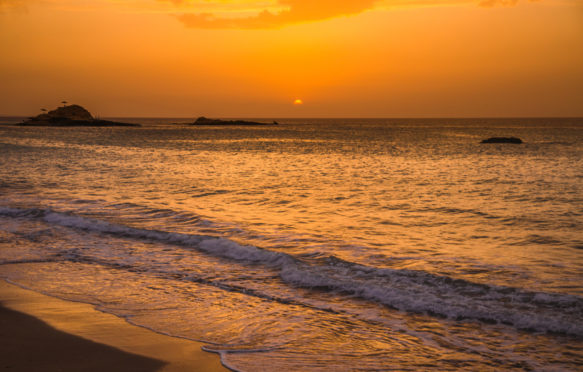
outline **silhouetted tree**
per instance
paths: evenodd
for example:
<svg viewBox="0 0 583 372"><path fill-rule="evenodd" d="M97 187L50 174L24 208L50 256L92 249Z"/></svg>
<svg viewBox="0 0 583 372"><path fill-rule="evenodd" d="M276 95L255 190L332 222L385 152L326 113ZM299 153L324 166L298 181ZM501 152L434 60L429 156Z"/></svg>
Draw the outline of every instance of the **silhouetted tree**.
<svg viewBox="0 0 583 372"><path fill-rule="evenodd" d="M69 102L65 101L60 102L64 105L62 106L67 106L65 105Z"/></svg>

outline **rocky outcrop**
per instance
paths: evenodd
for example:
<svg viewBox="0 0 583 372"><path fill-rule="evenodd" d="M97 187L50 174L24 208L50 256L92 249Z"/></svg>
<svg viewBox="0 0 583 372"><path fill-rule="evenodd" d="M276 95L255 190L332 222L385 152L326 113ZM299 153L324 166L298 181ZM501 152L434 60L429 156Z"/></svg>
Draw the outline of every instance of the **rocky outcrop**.
<svg viewBox="0 0 583 372"><path fill-rule="evenodd" d="M86 109L78 105L71 105L67 106L63 106L56 109L31 118L19 124L21 126L91 126L95 127L114 126L140 126L136 124L123 123L99 119L95 119Z"/></svg>
<svg viewBox="0 0 583 372"><path fill-rule="evenodd" d="M204 117L200 117L191 125L199 125L222 126L254 126L275 125L279 124L275 120L271 123L265 123L249 121L239 120L229 120L211 119Z"/></svg>
<svg viewBox="0 0 583 372"><path fill-rule="evenodd" d="M498 143L507 144L522 144L523 142L520 138L512 137L492 137L481 141L481 143L486 144Z"/></svg>

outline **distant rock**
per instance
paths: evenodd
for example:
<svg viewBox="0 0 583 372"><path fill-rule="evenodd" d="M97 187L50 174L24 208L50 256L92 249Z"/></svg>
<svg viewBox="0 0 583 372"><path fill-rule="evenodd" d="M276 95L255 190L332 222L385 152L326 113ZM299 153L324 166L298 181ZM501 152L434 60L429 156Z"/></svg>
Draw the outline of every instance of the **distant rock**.
<svg viewBox="0 0 583 372"><path fill-rule="evenodd" d="M265 123L249 121L239 120L229 120L211 119L204 117L200 117L191 125L199 125L222 126L256 126L275 125L279 124L275 120L271 123Z"/></svg>
<svg viewBox="0 0 583 372"><path fill-rule="evenodd" d="M63 106L56 109L31 118L19 124L21 126L90 126L94 127L117 126L139 126L139 124L135 124L123 123L105 120L95 119L84 107L77 105L70 105L68 106Z"/></svg>
<svg viewBox="0 0 583 372"><path fill-rule="evenodd" d="M523 142L520 138L512 137L492 137L481 141L481 143L486 144L494 143L509 144L522 144Z"/></svg>

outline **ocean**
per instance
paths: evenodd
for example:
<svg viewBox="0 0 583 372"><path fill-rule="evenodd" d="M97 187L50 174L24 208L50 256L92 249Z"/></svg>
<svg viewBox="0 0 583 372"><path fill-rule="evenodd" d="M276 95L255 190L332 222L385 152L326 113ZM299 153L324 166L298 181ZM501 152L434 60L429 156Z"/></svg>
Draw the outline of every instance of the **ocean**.
<svg viewBox="0 0 583 372"><path fill-rule="evenodd" d="M260 127L192 127L183 119L132 119L143 127L87 128L47 128L0 126L0 278L55 297L92 304L98 309L160 333L204 342L206 350L219 353L225 366L238 371L514 370L581 370L583 364L583 119L276 119L280 125ZM480 144L481 140L495 136L521 137L523 144Z"/></svg>

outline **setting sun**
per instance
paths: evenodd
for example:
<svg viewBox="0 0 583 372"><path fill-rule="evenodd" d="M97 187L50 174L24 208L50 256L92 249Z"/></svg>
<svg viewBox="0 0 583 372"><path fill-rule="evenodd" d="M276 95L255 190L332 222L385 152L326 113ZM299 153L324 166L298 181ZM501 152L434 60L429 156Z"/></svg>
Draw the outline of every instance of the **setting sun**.
<svg viewBox="0 0 583 372"><path fill-rule="evenodd" d="M303 104L303 100L301 99L295 99L294 101L294 105L301 105Z"/></svg>

